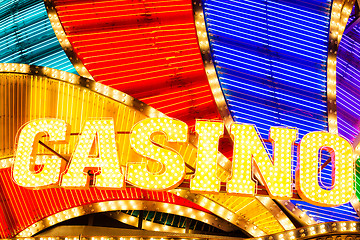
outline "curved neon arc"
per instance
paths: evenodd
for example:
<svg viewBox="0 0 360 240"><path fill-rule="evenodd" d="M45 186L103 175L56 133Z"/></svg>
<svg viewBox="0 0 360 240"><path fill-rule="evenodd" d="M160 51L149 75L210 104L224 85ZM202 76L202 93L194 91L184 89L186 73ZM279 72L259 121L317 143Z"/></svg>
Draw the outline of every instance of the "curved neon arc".
<svg viewBox="0 0 360 240"><path fill-rule="evenodd" d="M142 113L152 117L160 116L164 116L162 113L134 99L126 94L120 92L109 87L93 81L79 77L79 76L56 70L47 68L42 68L20 64L0 64L0 72L23 74L33 74L36 76L41 76L48 77L51 79L57 79L61 82L67 83L88 89L87 91L91 92L93 91L101 95L114 100L120 103L131 106L132 108L137 109ZM222 157L217 161L222 170L222 178L226 177L229 173L227 169L229 161L226 158ZM272 222L274 231L281 231L280 228L283 228L280 222L271 215L269 218ZM234 217L233 223L238 226L245 226L241 221L242 217L236 213L231 213ZM268 210L264 206L264 212L267 216L269 214ZM261 234L258 230L254 230L256 235ZM260 224L252 230L261 228ZM190 141L195 143L197 142L195 138ZM289 222L285 224L287 226L292 223ZM260 204L256 199L255 204ZM185 196L188 191L184 191ZM258 224L256 220L253 224ZM250 222L246 224L252 223Z"/></svg>

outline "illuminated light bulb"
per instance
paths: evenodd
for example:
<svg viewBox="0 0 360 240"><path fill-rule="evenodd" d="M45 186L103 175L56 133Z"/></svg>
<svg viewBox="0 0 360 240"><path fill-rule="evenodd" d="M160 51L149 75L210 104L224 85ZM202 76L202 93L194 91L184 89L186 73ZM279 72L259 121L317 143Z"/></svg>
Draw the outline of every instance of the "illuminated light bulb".
<svg viewBox="0 0 360 240"><path fill-rule="evenodd" d="M196 163L196 169L194 178L190 182L190 190L193 192L220 192L220 180L216 176L217 168L217 164L218 148L219 138L223 135L224 131L224 123L220 122L200 120L196 120L195 130L199 136L198 139L198 145Z"/></svg>
<svg viewBox="0 0 360 240"><path fill-rule="evenodd" d="M335 134L324 132L313 132L305 135L300 143L298 160L296 172L296 187L302 199L310 203L322 206L337 206L349 202L354 193L353 186L353 178L348 176L353 175L354 167L353 150L349 142L343 138ZM333 168L332 179L332 190L324 190L319 186L318 177L318 154L321 149L327 150L331 155L331 159ZM316 192L316 194L311 193Z"/></svg>
<svg viewBox="0 0 360 240"><path fill-rule="evenodd" d="M233 124L231 127L231 134L234 138L233 170L231 180L227 182L227 193L237 194L254 195L255 193L255 184L252 178L252 163L256 167L268 191L270 196L281 198L288 198L292 196L291 179L291 159L292 145L297 137L297 130L293 129L274 127L270 128L270 139L273 143L274 147L274 154L273 159L271 159L254 126L250 125Z"/></svg>
<svg viewBox="0 0 360 240"><path fill-rule="evenodd" d="M53 185L57 186L61 169L62 160L58 156L47 157L41 161L43 167L40 172L35 172L35 163L37 156L36 157L38 143L41 137L45 135L49 136L49 143L67 143L70 135L70 126L65 121L58 119L47 118L45 119L38 119L30 122L23 126L19 135L15 160L13 166L13 178L17 184L24 187L37 188Z"/></svg>
<svg viewBox="0 0 360 240"><path fill-rule="evenodd" d="M165 134L167 142L187 142L187 136L188 128L187 124L179 120L163 117L159 118L147 118L137 123L132 129L130 136L130 144L133 150L141 156L145 157L141 163L128 163L127 170L127 181L132 184L144 189L161 190L170 189L174 188L181 183L185 176L185 164L181 155L172 148L155 145L152 138L155 134ZM151 172L148 168L148 161L156 161L162 166L159 172Z"/></svg>
<svg viewBox="0 0 360 240"><path fill-rule="evenodd" d="M125 187L124 175L120 171L120 163L118 157L116 142L115 137L114 123L113 119L95 119L86 121L82 132L79 137L79 141L68 165L67 171L63 172L61 185L62 187L81 188L88 186L90 178L87 171L91 170L95 171L95 186L101 188L120 189ZM98 157L93 157L89 156L94 143L95 141L95 147L97 147Z"/></svg>

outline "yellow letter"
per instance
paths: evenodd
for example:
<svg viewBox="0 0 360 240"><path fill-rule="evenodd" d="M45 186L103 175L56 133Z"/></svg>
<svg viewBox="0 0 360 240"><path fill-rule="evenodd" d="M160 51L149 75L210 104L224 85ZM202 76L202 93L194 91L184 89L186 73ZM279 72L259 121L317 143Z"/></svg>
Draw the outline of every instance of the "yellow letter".
<svg viewBox="0 0 360 240"><path fill-rule="evenodd" d="M337 135L325 132L313 132L305 135L301 141L296 172L296 187L301 198L310 203L322 206L336 206L349 202L354 193L353 188L353 174L354 169L353 150L349 142ZM319 165L318 158L319 150L324 149L331 153L331 159L333 168L332 177L332 190L324 190L319 186L318 177Z"/></svg>
<svg viewBox="0 0 360 240"><path fill-rule="evenodd" d="M144 162L137 164L132 163L128 165L127 181L139 187L147 189L160 190L175 188L185 178L185 165L184 161L179 153L159 146L153 142L152 137L153 133L165 133L168 142L186 142L188 127L184 122L169 118L149 118L141 121L133 127L130 137L130 143L135 152L147 158L160 163L162 168L159 172L155 173L150 172L147 168L148 163Z"/></svg>
<svg viewBox="0 0 360 240"><path fill-rule="evenodd" d="M196 192L220 192L220 180L216 176L217 164L218 146L219 138L223 135L224 129L224 123L220 122L215 122L200 120L196 120L196 131L199 136L199 142L197 151L196 168L195 177L191 179L190 186L191 191Z"/></svg>
<svg viewBox="0 0 360 240"><path fill-rule="evenodd" d="M51 158L47 158L40 164L44 166L40 172L35 172L35 162L38 143L40 138L46 135L49 136L49 142L66 143L69 136L68 128L71 127L65 123L65 121L58 119L37 119L25 124L21 131L18 139L16 156L13 167L13 178L18 185L25 187L43 187L51 185L55 185L58 183L61 165L61 158L53 156Z"/></svg>
<svg viewBox="0 0 360 240"><path fill-rule="evenodd" d="M125 187L124 178L120 170L120 165L118 157L113 119L107 119L105 120L90 120L86 122L83 131L79 137L79 141L74 152L68 167L67 171L63 174L61 186L64 187L70 187L79 188L86 187L89 183L89 176L87 172L90 169L97 170L96 180L94 186L102 188L115 188L117 189ZM93 145L95 140L95 146L98 146L98 157L89 157L90 152Z"/></svg>
<svg viewBox="0 0 360 240"><path fill-rule="evenodd" d="M270 158L253 125L247 125L233 124L231 127L231 133L234 138L234 149L232 175L231 180L227 182L227 193L253 195L255 194L255 184L252 178L252 163L257 168L258 172L266 187L270 196L280 198L287 198L292 197L291 178L291 159L292 145L297 136L297 130L284 128L274 127L270 128L270 139L273 143L274 148L273 151L273 162Z"/></svg>

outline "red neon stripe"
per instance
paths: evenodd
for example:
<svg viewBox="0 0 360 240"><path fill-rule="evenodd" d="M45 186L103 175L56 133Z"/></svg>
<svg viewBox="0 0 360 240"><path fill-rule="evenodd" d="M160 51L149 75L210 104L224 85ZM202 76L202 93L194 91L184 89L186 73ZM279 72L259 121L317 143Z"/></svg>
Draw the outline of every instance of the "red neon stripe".
<svg viewBox="0 0 360 240"><path fill-rule="evenodd" d="M164 192L156 192L132 188L128 188L125 190L100 190L96 188L90 188L86 190L71 190L59 188L35 190L26 189L19 186L11 180L11 168L0 170L0 197L1 203L0 214L0 238L6 238L13 237L27 227L40 220L61 211L82 205L112 200L144 200L171 203L192 208L209 213L209 211L187 200L172 194Z"/></svg>
<svg viewBox="0 0 360 240"><path fill-rule="evenodd" d="M191 1L186 0L170 1L158 1L139 3L134 3L130 1L86 1L81 4L77 1L57 0L55 3L59 18L75 51L95 80L127 93L144 101L155 108L162 108L163 112L192 124L195 118L204 118L202 114L206 112L212 114L206 114L207 118L220 119L219 115L210 90L199 50L194 23ZM207 86L208 92L207 97L194 95L184 95L182 99L183 105L170 102L166 99L161 103L161 98L156 99L156 104L152 102L153 97L166 93L177 92L180 87L185 91L194 84ZM182 110L175 111L165 106L169 103L173 106ZM200 99L208 104L199 104Z"/></svg>

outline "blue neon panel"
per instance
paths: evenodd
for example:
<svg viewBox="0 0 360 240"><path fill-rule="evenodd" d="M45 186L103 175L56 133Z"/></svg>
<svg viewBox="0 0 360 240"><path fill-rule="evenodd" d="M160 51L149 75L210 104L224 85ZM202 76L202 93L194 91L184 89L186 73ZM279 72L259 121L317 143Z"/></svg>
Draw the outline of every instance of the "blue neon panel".
<svg viewBox="0 0 360 240"><path fill-rule="evenodd" d="M360 24L358 24L342 37L339 47L337 61L337 99L338 121L339 133L350 141L353 142L360 132L359 118L360 118L360 65ZM350 14L354 17L349 18L348 24L354 20L355 16L355 10Z"/></svg>
<svg viewBox="0 0 360 240"><path fill-rule="evenodd" d="M204 6L208 31L213 57L220 82L234 120L238 122L255 124L263 138L268 138L268 133L270 126L281 126L298 127L300 139L307 132L327 130L326 75L326 65L327 57L329 20L331 1L327 0L290 1L280 0L275 1L247 0L230 0L226 1L216 0L204 0Z"/></svg>
<svg viewBox="0 0 360 240"><path fill-rule="evenodd" d="M5 63L21 63L49 67L77 74L76 70L71 63L60 45L49 20L47 14L43 0L5 0L0 2L0 62Z"/></svg>
<svg viewBox="0 0 360 240"><path fill-rule="evenodd" d="M294 204L302 210L303 210L307 211L307 215L313 218L314 218L315 221L320 222L345 221L358 221L358 216L353 208L350 203L345 204L338 207L321 207L312 205L304 201L296 201L292 200L293 205Z"/></svg>
<svg viewBox="0 0 360 240"><path fill-rule="evenodd" d="M267 140L270 126L282 126L299 128L299 140L307 133L315 131L327 131L326 72L331 6L332 0L304 0L300 1L280 0L203 0L206 21L212 55L222 89L232 116L236 122L252 124L256 125L261 136ZM299 201L293 201L317 221L322 222L338 220L354 220L357 215L352 207L348 204L335 208L323 208ZM323 170L319 179L324 184L323 188L329 187L331 183L332 164L328 164ZM330 156L326 154L321 157L320 165L324 163ZM293 177L296 165L296 153L293 157Z"/></svg>

